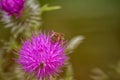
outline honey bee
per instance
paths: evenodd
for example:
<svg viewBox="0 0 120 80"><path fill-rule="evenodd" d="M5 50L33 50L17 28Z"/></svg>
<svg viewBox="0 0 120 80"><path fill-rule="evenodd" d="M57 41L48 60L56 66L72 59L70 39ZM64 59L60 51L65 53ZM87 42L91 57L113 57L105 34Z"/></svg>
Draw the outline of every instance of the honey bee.
<svg viewBox="0 0 120 80"><path fill-rule="evenodd" d="M50 40L52 44L53 43L58 42L62 45L66 42L65 41L64 34L60 33L59 33L52 31Z"/></svg>

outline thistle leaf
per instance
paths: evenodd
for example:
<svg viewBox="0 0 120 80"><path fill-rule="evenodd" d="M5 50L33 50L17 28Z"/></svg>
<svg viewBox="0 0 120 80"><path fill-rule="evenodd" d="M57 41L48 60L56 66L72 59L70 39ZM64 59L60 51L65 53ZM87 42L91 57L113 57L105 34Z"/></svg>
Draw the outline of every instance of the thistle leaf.
<svg viewBox="0 0 120 80"><path fill-rule="evenodd" d="M70 53L79 46L80 42L81 44L84 39L84 36L77 36L73 38L69 41L66 51L66 53Z"/></svg>
<svg viewBox="0 0 120 80"><path fill-rule="evenodd" d="M48 4L45 4L41 9L42 12L47 11L49 11L61 9L61 6L48 6Z"/></svg>

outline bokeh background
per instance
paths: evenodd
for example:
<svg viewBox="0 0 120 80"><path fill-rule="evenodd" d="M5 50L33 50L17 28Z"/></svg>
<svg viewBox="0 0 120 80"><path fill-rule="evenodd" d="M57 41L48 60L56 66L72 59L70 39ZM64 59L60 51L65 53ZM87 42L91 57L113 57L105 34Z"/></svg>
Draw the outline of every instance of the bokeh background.
<svg viewBox="0 0 120 80"><path fill-rule="evenodd" d="M42 13L42 25L41 29L46 30L52 30L66 34L65 35L66 39L70 40L71 39L75 36L79 35L83 35L85 38L81 44L75 49L73 53L68 56L70 56L70 60L73 66L74 75L74 79L77 80L92 80L90 79L91 71L92 69L98 67L104 69L106 69L107 66L111 64L116 64L120 59L120 0L41 0L39 1L41 5L41 6L45 4L49 4L50 6L54 5L58 5L62 7L62 9L53 11L45 12ZM0 28L0 40L5 39L7 40L10 35L10 30L3 27L3 25L1 25Z"/></svg>

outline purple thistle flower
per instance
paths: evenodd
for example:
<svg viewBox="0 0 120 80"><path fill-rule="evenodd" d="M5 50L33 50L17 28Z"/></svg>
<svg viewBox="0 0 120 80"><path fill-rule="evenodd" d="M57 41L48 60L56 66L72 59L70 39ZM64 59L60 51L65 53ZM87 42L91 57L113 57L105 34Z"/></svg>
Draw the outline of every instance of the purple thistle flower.
<svg viewBox="0 0 120 80"><path fill-rule="evenodd" d="M67 57L64 52L66 47L65 46L67 45L61 45L59 41L57 42L52 43L51 40L51 34L46 35L45 33L40 33L40 34L36 36L32 36L31 40L26 40L26 41L22 43L22 47L19 52L19 58L17 60L18 63L21 64L22 68L28 73L33 74L39 79L37 80L42 80L46 79L50 80L50 77L57 75L60 71L61 73L61 68L64 66L67 59Z"/></svg>
<svg viewBox="0 0 120 80"><path fill-rule="evenodd" d="M15 16L19 17L20 16L22 11L23 11L24 7L24 2L26 1L22 0L1 0L0 2L0 6L1 10L5 12L9 15L11 16Z"/></svg>

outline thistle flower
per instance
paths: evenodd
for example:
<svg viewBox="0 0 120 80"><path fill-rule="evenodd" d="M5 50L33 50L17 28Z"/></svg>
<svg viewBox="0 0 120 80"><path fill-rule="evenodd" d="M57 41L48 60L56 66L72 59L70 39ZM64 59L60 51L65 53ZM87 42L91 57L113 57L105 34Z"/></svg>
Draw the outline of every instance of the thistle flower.
<svg viewBox="0 0 120 80"><path fill-rule="evenodd" d="M50 77L54 76L61 72L62 71L61 69L65 64L67 59L67 55L66 57L64 50L65 52L65 43L64 45L62 44L58 41L54 42L55 43L51 42L51 37L52 39L53 35L49 33L47 36L46 33L40 33L40 34L36 36L32 36L31 40L26 40L26 41L22 43L22 47L19 52L19 58L17 60L18 63L21 64L22 68L28 73L33 74L39 79L37 80L43 80L45 79L50 80Z"/></svg>
<svg viewBox="0 0 120 80"><path fill-rule="evenodd" d="M3 11L7 13L8 15L12 16L16 15L15 16L19 17L20 16L22 11L23 11L24 7L24 0L1 0L0 3L0 7L2 10Z"/></svg>
<svg viewBox="0 0 120 80"><path fill-rule="evenodd" d="M19 11L20 15L17 19L15 16L11 16L7 15L7 13L2 11L2 21L5 25L5 28L10 28L11 26L11 32L13 33L14 31L14 37L16 38L18 34L19 34L28 29L29 28L31 28L35 26L39 26L40 24L41 19L40 16L41 12L40 9L40 5L35 1L37 0L25 0L24 5L24 9L21 14L21 10L20 13ZM19 2L22 0L13 0L14 1ZM9 1L12 1L12 0L4 0L7 2L8 1L10 3ZM16 9L17 8L13 8L14 12ZM16 5L18 5L17 3Z"/></svg>

